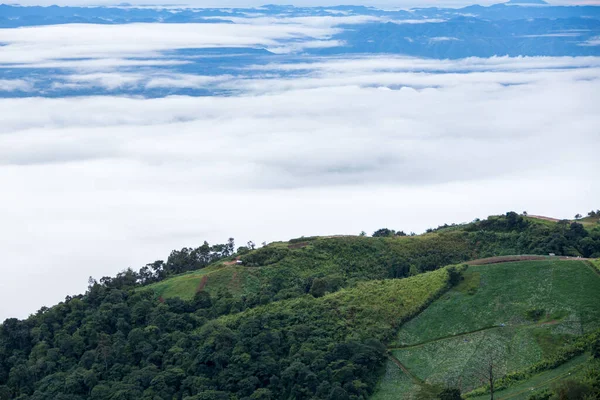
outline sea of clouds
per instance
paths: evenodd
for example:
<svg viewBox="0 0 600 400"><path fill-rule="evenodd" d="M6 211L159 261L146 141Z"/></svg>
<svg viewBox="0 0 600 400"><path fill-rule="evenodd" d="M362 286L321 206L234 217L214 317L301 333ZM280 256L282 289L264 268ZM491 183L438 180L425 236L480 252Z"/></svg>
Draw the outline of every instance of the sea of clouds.
<svg viewBox="0 0 600 400"><path fill-rule="evenodd" d="M282 49L297 37L292 53L305 46L326 45L339 23L330 19L280 23L204 24L65 25L1 30L0 69L34 71L19 79L0 79L0 91L31 91L26 97L0 99L0 210L3 276L0 282L0 318L27 315L43 305L52 305L67 295L84 291L90 274L96 278L167 257L171 249L236 238L239 246L249 239L258 243L316 234L355 234L383 227L409 232L513 210L564 217L598 207L600 158L600 57L497 57L486 59L438 60L388 56L309 58L242 66L234 73L204 75L168 69L186 60L170 58L164 51L192 47L261 46ZM101 88L207 87L229 95L155 97L112 95L48 97L34 89L38 79L61 85Z"/></svg>

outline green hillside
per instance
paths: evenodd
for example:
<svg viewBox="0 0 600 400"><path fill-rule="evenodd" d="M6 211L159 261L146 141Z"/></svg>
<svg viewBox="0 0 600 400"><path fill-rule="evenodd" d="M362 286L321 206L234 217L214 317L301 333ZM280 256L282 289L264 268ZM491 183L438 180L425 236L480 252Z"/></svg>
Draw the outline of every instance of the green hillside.
<svg viewBox="0 0 600 400"><path fill-rule="evenodd" d="M263 247L240 255L241 267L228 259L213 264L208 267L170 278L149 286L162 298L177 297L190 300L198 290L204 290L214 295L220 292L227 292L237 299L242 298L251 306L298 296L310 291L314 282L319 293L333 292L343 287L351 286L363 280L398 278L411 276L436 269L442 266L485 257L520 254L553 254L569 256L600 257L600 225L589 231L579 224L561 224L520 216L510 212L505 216L497 216L465 225L444 225L426 234L413 236L369 237L354 236L298 238L285 242L276 242Z"/></svg>
<svg viewBox="0 0 600 400"><path fill-rule="evenodd" d="M382 228L370 236L303 237L256 248L251 244L236 248L232 237L225 244L204 244L172 251L166 261L158 260L135 270L127 269L113 277L90 280L87 291L49 308L43 308L25 320L8 319L0 325L0 400L273 400L277 399L346 400L415 398L455 400L459 388L464 396L484 399L487 388L475 374L484 369L487 354L493 354L498 364L495 386L506 399L554 389L557 383L589 394L600 393L599 288L600 262L590 257L600 257L600 225L535 220L512 212L463 225L444 225L417 236Z"/></svg>
<svg viewBox="0 0 600 400"><path fill-rule="evenodd" d="M557 358L581 336L596 332L600 327L600 277L586 262L557 260L514 262L470 267L464 274L464 280L416 317L402 326L396 338L389 346L392 355L406 367L417 379L430 384L450 385L468 393L481 385L481 372L489 362L489 355L493 356L500 376L523 370L540 362ZM381 382L380 393L373 398L385 399L392 392L410 396L418 392L419 387L408 384L405 377L389 374ZM392 369L394 363L389 360L387 369Z"/></svg>
<svg viewBox="0 0 600 400"><path fill-rule="evenodd" d="M273 243L239 257L243 262L242 266L227 262L219 262L209 267L184 274L147 286L164 299L173 297L191 300L199 289L213 294L228 292L235 298L241 298L253 305L300 296L309 291L318 296L366 280L406 277L477 257L477 252L469 242L468 234L463 231L445 234L433 233L427 235L411 237L383 237L379 238L352 236L327 238L312 238Z"/></svg>

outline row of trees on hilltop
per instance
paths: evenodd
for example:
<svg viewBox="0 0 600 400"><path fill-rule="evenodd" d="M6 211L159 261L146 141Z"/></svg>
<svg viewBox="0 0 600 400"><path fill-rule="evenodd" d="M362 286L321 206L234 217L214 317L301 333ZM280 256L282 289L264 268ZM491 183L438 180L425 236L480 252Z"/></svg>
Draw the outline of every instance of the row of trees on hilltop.
<svg viewBox="0 0 600 400"><path fill-rule="evenodd" d="M600 210L593 210L589 212L588 211L587 217L595 218L598 217L600 218ZM580 214L576 214L575 217L575 219L580 219L584 217ZM600 219L598 222L600 223Z"/></svg>
<svg viewBox="0 0 600 400"><path fill-rule="evenodd" d="M201 269L216 261L232 256L235 252L235 243L233 238L229 238L227 242L223 244L210 245L205 241L201 246L194 248L185 247L180 250L173 250L168 257L166 262L159 260L145 265L137 272L131 269L127 269L119 273L114 277L105 276L100 279L100 283L108 287L121 288L158 282L170 276L183 273L189 271ZM90 277L90 284L94 280Z"/></svg>

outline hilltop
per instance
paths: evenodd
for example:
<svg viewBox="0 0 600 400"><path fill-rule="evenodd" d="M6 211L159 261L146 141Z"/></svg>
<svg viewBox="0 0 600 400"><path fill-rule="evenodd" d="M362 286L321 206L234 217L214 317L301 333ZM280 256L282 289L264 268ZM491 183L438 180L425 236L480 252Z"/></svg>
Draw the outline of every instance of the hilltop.
<svg viewBox="0 0 600 400"><path fill-rule="evenodd" d="M502 4L511 5L549 5L549 3L543 0L511 0Z"/></svg>
<svg viewBox="0 0 600 400"><path fill-rule="evenodd" d="M126 270L114 277L91 280L87 292L40 311L26 320L7 319L0 327L0 399L230 399L332 399L397 398L398 393L407 398L441 398L451 393L477 398L490 389L473 375L485 365L484 350L493 347L503 368L496 371L496 389L506 394L521 393L524 384L548 391L568 373L577 371L575 383L591 393L600 387L597 361L600 289L600 262L600 225L591 220L555 221L511 213L465 224L446 224L417 236L382 228L370 236L303 237L257 247L252 243L235 249L234 242L173 250L166 262L158 260L136 271Z"/></svg>

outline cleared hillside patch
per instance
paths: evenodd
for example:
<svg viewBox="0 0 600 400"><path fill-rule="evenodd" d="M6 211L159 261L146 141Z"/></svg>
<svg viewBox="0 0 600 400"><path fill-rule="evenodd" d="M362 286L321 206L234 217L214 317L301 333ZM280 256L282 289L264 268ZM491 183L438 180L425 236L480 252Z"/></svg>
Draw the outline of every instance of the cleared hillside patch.
<svg viewBox="0 0 600 400"><path fill-rule="evenodd" d="M335 293L319 298L307 296L289 300L278 301L237 314L223 317L220 320L227 325L235 325L249 319L260 318L263 324L270 320L279 325L289 316L296 321L302 320L305 325L314 325L325 331L334 331L336 336L341 338L389 340L400 324L412 317L422 310L442 293L449 288L450 282L449 268L445 268L405 279L400 279L364 282L350 289L343 289Z"/></svg>
<svg viewBox="0 0 600 400"><path fill-rule="evenodd" d="M493 354L500 374L522 370L535 363L552 357L562 347L581 335L600 328L600 278L582 261L545 260L474 266L470 266L460 284L446 293L416 317L403 325L391 347L393 355L414 375L428 383L458 386L465 392L481 386L480 371L486 366L489 354ZM379 386L385 389L392 384L385 376ZM410 396L403 385L398 389L401 396Z"/></svg>
<svg viewBox="0 0 600 400"><path fill-rule="evenodd" d="M399 346L408 345L429 340L478 330L486 327L503 325L510 326L536 322L528 319L527 312L533 310L543 310L543 319L550 320L560 317L561 322L561 331L577 334L590 331L600 326L600 281L594 273L580 261L548 260L550 261L533 261L476 266L471 266L464 274L467 283L475 275L479 275L479 287L469 289L473 294L461 292L461 285L447 293L416 318L405 324L400 331L394 345Z"/></svg>
<svg viewBox="0 0 600 400"><path fill-rule="evenodd" d="M260 281L256 276L256 271L246 268L234 265L229 265L217 264L206 268L180 275L174 277L148 286L147 288L154 290L156 295L163 298L178 297L184 300L192 299L197 291L204 290L212 294L220 290L226 290L235 297L250 293L257 292L260 286Z"/></svg>

